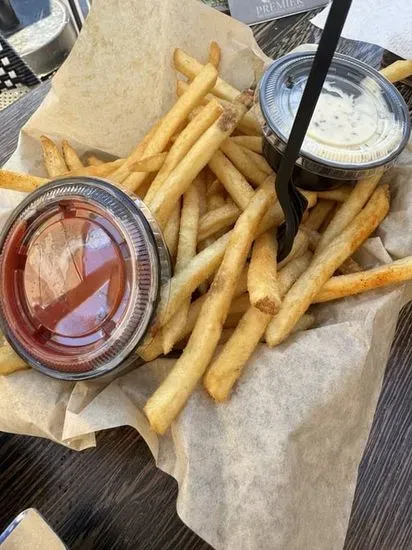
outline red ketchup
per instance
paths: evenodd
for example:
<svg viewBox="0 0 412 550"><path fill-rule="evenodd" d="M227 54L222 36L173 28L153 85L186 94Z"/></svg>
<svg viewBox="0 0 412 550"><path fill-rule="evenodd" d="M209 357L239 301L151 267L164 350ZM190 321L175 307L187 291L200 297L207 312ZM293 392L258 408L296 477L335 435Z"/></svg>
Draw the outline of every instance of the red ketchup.
<svg viewBox="0 0 412 550"><path fill-rule="evenodd" d="M15 350L32 366L52 376L67 379L84 379L104 374L124 364L147 333L155 312L161 284L171 276L167 250L154 220L142 202L103 181L89 178L59 180L45 186L28 196L11 215L3 232L0 248L0 321L6 337Z"/></svg>

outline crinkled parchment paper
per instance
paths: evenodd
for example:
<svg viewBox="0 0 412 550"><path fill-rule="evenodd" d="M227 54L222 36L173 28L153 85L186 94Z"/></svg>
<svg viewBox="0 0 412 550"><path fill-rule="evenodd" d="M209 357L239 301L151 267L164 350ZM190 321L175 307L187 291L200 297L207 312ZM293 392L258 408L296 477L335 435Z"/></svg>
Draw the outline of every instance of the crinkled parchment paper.
<svg viewBox="0 0 412 550"><path fill-rule="evenodd" d="M404 287L379 291L317 307L318 328L298 334L274 350L262 347L256 351L229 403L216 406L199 387L169 433L159 440L149 429L141 408L173 363L160 359L109 382L64 383L28 370L0 378L0 428L5 431L45 437L79 450L94 445L97 430L124 425L134 426L146 440L160 468L179 480L178 512L185 523L216 548L235 550L329 550L342 548L355 486L358 466L368 436L399 311L404 300ZM43 175L37 138L41 133L72 138L79 150L94 149L117 155L125 155L155 120L174 100L175 77L170 61L173 48L180 46L204 61L210 39L217 39L224 49L222 75L240 88L251 84L264 59L248 28L192 0L96 0L85 28L70 57L54 79L51 93L23 130L18 148L7 166ZM367 243L361 256L367 266L397 257L412 253L412 220L411 153L404 154L401 167L386 175L392 183L392 210L377 236ZM0 220L3 224L12 205L21 200L22 194L3 191L0 196Z"/></svg>

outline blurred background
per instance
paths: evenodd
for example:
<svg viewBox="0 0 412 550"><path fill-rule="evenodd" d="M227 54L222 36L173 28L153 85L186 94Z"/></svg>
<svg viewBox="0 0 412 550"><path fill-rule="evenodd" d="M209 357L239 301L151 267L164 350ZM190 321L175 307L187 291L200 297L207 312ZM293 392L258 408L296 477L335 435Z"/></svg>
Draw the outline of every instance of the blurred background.
<svg viewBox="0 0 412 550"><path fill-rule="evenodd" d="M30 87L51 76L58 68L70 52L89 10L90 4L89 0L0 0L0 111L28 91Z"/></svg>

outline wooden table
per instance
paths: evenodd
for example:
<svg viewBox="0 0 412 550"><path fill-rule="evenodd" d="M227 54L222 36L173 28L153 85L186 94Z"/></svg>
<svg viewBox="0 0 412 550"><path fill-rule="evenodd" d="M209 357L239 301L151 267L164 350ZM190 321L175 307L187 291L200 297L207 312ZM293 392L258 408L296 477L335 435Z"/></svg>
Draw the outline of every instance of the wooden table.
<svg viewBox="0 0 412 550"><path fill-rule="evenodd" d="M173 479L157 469L145 442L134 429L124 427L97 434L97 448L78 453L44 440L6 434L0 435L0 532L19 511L32 506L40 510L71 549L126 550L204 550L211 548L181 522L175 511L177 487ZM412 347L412 305L408 304L401 314L370 439L361 465L345 550L408 550L412 548ZM308 24L309 14L260 25L255 28L257 39L267 54L276 57L299 43L317 40L319 32ZM0 166L14 149L19 129L39 104L47 90L49 84L43 84L0 114ZM352 54L378 67L384 53L379 48L364 44L342 41L341 51ZM403 87L402 91L411 105L412 89Z"/></svg>

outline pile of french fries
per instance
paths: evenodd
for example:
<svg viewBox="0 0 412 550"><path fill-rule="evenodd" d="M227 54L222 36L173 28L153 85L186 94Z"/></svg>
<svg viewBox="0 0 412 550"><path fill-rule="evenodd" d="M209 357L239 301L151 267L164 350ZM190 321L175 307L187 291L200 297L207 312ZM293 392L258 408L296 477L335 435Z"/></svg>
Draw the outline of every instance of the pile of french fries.
<svg viewBox="0 0 412 550"><path fill-rule="evenodd" d="M173 261L174 273L170 283L163 288L155 322L137 353L147 362L176 349L183 351L166 378L146 403L145 412L152 428L162 435L182 409L196 386L202 380L206 391L217 401L226 401L258 343L264 342L271 347L281 344L294 332L310 328L314 322L311 305L412 279L412 256L364 272L351 256L373 232L390 210L388 186L380 184L380 175L360 181L355 185L318 193L303 191L309 205L289 256L278 265L276 229L283 220L283 214L275 194L274 173L262 155L262 133L252 113L252 94L236 89L219 76L220 47L211 43L208 62L204 65L180 49L174 52L173 60L176 71L185 78L177 81L177 101L127 157L106 163L92 154L80 157L66 140L59 146L46 136L40 138L48 179L0 170L0 187L30 192L53 178L64 176L100 176L139 195L159 221ZM26 366L7 344L0 347L0 373L10 373ZM411 61L384 70L392 82L412 71Z"/></svg>

